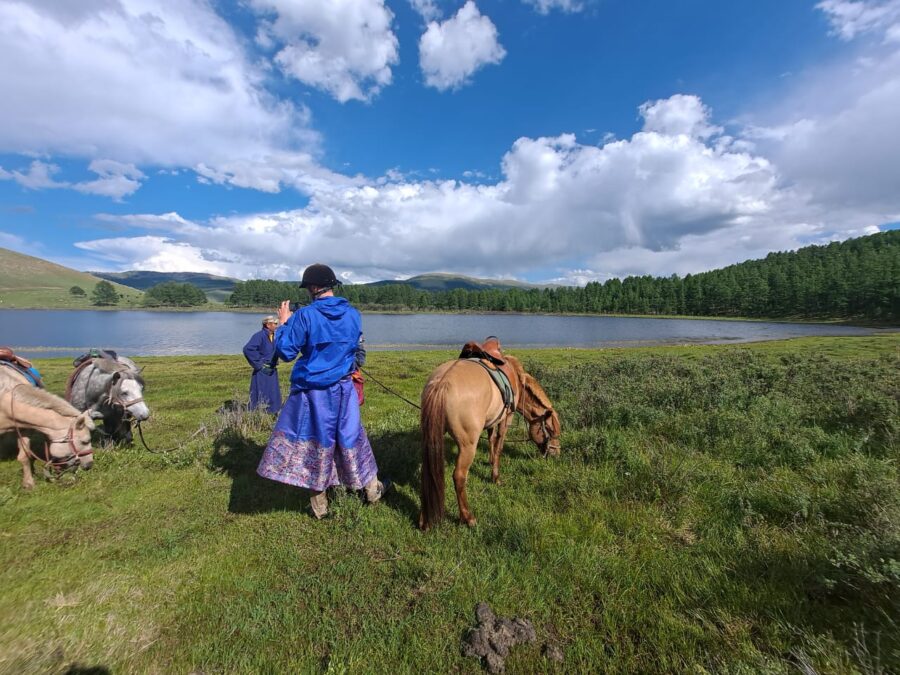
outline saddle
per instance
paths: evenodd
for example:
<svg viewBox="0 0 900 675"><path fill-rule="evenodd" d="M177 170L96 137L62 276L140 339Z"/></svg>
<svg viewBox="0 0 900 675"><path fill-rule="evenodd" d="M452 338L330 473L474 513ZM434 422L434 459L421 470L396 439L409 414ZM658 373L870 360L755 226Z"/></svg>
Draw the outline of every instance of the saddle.
<svg viewBox="0 0 900 675"><path fill-rule="evenodd" d="M96 362L104 372L115 372L118 368L116 352L112 350L92 348L90 351L78 357L73 360L73 365L75 369L69 376L66 383L65 393L64 397L66 401L71 402L72 390L75 382L79 374L89 365Z"/></svg>
<svg viewBox="0 0 900 675"><path fill-rule="evenodd" d="M17 355L8 347L0 347L0 365L10 368L21 374L31 381L33 385L39 388L44 388L42 379L38 371L33 367L32 362L25 358Z"/></svg>
<svg viewBox="0 0 900 675"><path fill-rule="evenodd" d="M516 403L516 391L518 387L518 377L513 369L503 354L499 339L495 336L490 336L480 344L474 341L470 341L463 346L459 359L469 360L478 363L486 370L501 393L504 407L499 418L487 426L492 427L507 411L514 412Z"/></svg>

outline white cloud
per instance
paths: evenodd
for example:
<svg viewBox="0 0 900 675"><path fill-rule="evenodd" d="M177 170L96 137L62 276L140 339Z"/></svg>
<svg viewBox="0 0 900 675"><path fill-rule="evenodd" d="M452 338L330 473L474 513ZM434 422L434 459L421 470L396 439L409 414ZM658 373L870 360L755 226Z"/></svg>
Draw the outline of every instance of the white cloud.
<svg viewBox="0 0 900 675"><path fill-rule="evenodd" d="M460 87L466 83L472 74L486 65L500 63L507 53L499 43L497 29L488 17L481 14L473 0L468 0L453 17L443 22L431 21L419 41L420 64L427 85L443 90Z"/></svg>
<svg viewBox="0 0 900 675"><path fill-rule="evenodd" d="M677 94L667 99L647 102L640 106L639 111L644 120L643 130L673 135L684 134L691 137L705 139L722 132L722 128L709 124L710 111L697 96Z"/></svg>
<svg viewBox="0 0 900 675"><path fill-rule="evenodd" d="M202 249L164 237L154 236L140 236L142 237L102 239L75 244L81 249L95 254L104 259L120 264L125 263L124 269L135 269L167 272L192 271L220 275L224 275L227 266L210 260Z"/></svg>
<svg viewBox="0 0 900 675"><path fill-rule="evenodd" d="M249 60L232 28L203 0L96 0L74 3L0 1L0 63L16 65L0 69L0 86L4 103L0 108L0 152L30 155L65 155L90 160L108 158L133 166L194 167L202 164L226 177L241 175L242 184L272 186L272 177L255 179L260 167L285 169L278 177L279 185L301 183L300 174L315 170L316 134L310 130L308 110L270 96L264 87L265 71ZM121 196L134 186L135 174L113 173L102 176L91 189Z"/></svg>
<svg viewBox="0 0 900 675"><path fill-rule="evenodd" d="M848 61L835 63L797 77L793 89L776 105L749 117L752 123L746 133L757 149L777 165L785 181L806 194L809 202L848 220L868 219L871 224L887 222L900 216L900 100L900 44L863 40ZM842 35L859 35L861 21L872 31L890 29L887 21L862 20L878 9L900 7L898 2L872 3L821 3L819 7L830 13L847 4L859 11L855 16L846 15Z"/></svg>
<svg viewBox="0 0 900 675"><path fill-rule="evenodd" d="M0 180L11 179L26 188L33 190L70 188L83 193L106 196L118 200L136 191L140 187L145 175L132 164L125 164L112 160L105 159L92 161L87 169L98 175L97 179L79 182L61 181L54 177L60 173L60 167L55 164L37 160L32 161L26 172L20 171L7 172L0 169Z"/></svg>
<svg viewBox="0 0 900 675"><path fill-rule="evenodd" d="M309 85L324 90L343 103L351 99L369 100L392 81L391 65L398 63L398 41L391 28L393 16L382 0L250 0L250 4L257 10L274 16L262 21L258 41L263 48L280 47L275 57L276 62L285 74Z"/></svg>
<svg viewBox="0 0 900 675"><path fill-rule="evenodd" d="M442 11L435 0L409 0L411 7L426 21L432 21L442 17Z"/></svg>
<svg viewBox="0 0 900 675"><path fill-rule="evenodd" d="M547 14L555 8L568 13L581 11L584 7L584 3L580 0L522 0L528 4L534 6L537 11L542 14Z"/></svg>
<svg viewBox="0 0 900 675"><path fill-rule="evenodd" d="M832 31L844 40L851 40L862 34L874 32L884 32L889 41L900 37L900 0L882 0L878 1L864 0L824 0L815 6L826 14L832 26Z"/></svg>
<svg viewBox="0 0 900 675"><path fill-rule="evenodd" d="M503 179L492 186L436 180L414 181L401 176L364 186L319 186L306 208L283 212L218 218L206 223L188 223L176 215L132 217L126 224L161 231L168 240L190 248L195 259L231 275L294 278L305 264L324 259L340 270L352 270L359 279L393 278L427 271L450 270L490 277L498 269L519 276L536 267L564 266L574 259L589 262L606 251L633 248L657 253L677 249L686 238L728 234L771 221L773 212L792 199L791 193L777 187L777 173L766 159L735 148L725 139L647 130L601 147L579 144L573 135L543 138L519 138L502 160ZM701 104L702 118L694 120L693 129L712 127ZM142 257L135 265L160 264L161 258ZM588 267L599 275L608 273L591 262ZM178 260L186 260L184 249L177 249ZM782 231L800 232L784 222ZM108 240L103 247L123 250ZM683 105L682 99L672 99L671 106ZM657 113L667 102L655 102Z"/></svg>

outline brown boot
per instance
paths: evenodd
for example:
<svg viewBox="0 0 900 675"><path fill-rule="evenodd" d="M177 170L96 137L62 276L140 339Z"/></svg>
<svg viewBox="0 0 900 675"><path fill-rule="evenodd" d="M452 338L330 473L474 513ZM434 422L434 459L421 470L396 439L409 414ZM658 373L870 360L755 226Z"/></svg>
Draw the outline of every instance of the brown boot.
<svg viewBox="0 0 900 675"><path fill-rule="evenodd" d="M328 515L328 500L326 492L322 491L323 492L313 493L310 498L310 507L312 514L316 519L320 520Z"/></svg>
<svg viewBox="0 0 900 675"><path fill-rule="evenodd" d="M367 503L372 504L377 503L390 488L392 483L388 480L380 481L376 478L375 478L364 486L363 488Z"/></svg>

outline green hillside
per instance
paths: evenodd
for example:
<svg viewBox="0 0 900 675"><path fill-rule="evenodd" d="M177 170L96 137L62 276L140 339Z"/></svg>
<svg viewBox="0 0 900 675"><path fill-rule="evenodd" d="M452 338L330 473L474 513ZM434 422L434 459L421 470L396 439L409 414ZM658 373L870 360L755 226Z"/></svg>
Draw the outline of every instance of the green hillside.
<svg viewBox="0 0 900 675"><path fill-rule="evenodd" d="M217 302L224 302L234 289L235 285L239 280L231 278L202 273L186 272L160 272L139 270L120 272L87 272L95 276L143 291L159 284L168 282L189 283L201 289L210 301Z"/></svg>
<svg viewBox="0 0 900 675"><path fill-rule="evenodd" d="M0 247L0 308L62 308L83 309L92 308L90 296L100 279L90 274L78 271L44 260L5 249ZM121 297L118 307L140 306L143 292L113 282L114 287ZM75 296L69 292L74 285L86 291L84 296Z"/></svg>

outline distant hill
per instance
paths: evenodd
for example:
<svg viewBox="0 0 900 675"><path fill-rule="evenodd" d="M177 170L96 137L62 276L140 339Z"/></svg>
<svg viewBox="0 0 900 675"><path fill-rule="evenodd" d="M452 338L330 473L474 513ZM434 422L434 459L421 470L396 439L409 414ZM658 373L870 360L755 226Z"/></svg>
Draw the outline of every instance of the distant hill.
<svg viewBox="0 0 900 675"><path fill-rule="evenodd" d="M0 248L0 308L91 308L90 296L95 286L101 279L88 273L78 271L38 258L19 253L8 249ZM120 306L126 307L140 305L143 294L139 291L129 287L114 283L114 287L123 298ZM85 296L72 296L69 289L76 285L85 291Z"/></svg>
<svg viewBox="0 0 900 675"><path fill-rule="evenodd" d="M223 302L233 292L235 285L239 280L231 278L202 273L184 272L174 272L170 273L150 271L127 271L118 273L100 272L88 272L92 275L128 286L135 289L144 290L164 282L191 283L204 291L208 299L215 302Z"/></svg>
<svg viewBox="0 0 900 675"><path fill-rule="evenodd" d="M538 285L512 280L501 279L501 280L484 279L444 273L429 273L415 276L404 280L388 280L373 282L366 286L382 286L400 284L410 286L418 290L431 291L446 291L458 289L469 290L500 290L545 288L547 285Z"/></svg>

